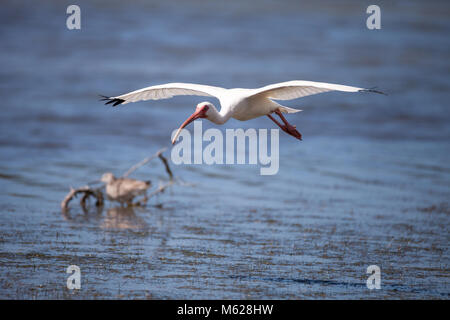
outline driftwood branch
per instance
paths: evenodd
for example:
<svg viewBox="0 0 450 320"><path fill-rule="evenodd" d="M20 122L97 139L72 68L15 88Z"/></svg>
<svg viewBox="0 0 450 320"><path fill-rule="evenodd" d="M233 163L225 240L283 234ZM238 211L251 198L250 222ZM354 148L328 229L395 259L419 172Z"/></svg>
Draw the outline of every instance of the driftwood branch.
<svg viewBox="0 0 450 320"><path fill-rule="evenodd" d="M161 185L154 191L144 197L143 201L145 204L148 200L148 199L155 195L159 193L163 193L168 187L172 186L175 182L174 178L173 173L170 168L168 161L162 154L162 152L158 152L157 155L165 166L165 169L170 178L169 182Z"/></svg>
<svg viewBox="0 0 450 320"><path fill-rule="evenodd" d="M162 184L154 191L144 197L143 202L146 203L149 198L157 194L165 191L168 187L172 186L175 182L174 176L169 164L168 160L163 156L163 152L168 148L164 148L159 150L153 155L144 159L131 167L122 177L117 179L123 179L130 175L133 172L147 163L156 158L159 158L163 164L167 173L169 177L169 182ZM101 190L103 188L92 188L88 186L84 186L76 189L71 188L69 192L61 203L61 207L64 212L68 209L69 202L79 194L82 194L80 201L81 206L86 212L87 208L86 203L89 197L94 197L96 201L95 205L98 207L103 206L104 202L104 196Z"/></svg>
<svg viewBox="0 0 450 320"><path fill-rule="evenodd" d="M126 173L122 175L123 178L127 177L133 172L153 159L157 157L163 156L162 155L162 153L168 148L162 148L153 155L144 159L138 163L132 166Z"/></svg>
<svg viewBox="0 0 450 320"><path fill-rule="evenodd" d="M161 160L163 163L165 167L166 171L168 174L170 178L170 181L173 181L173 174L170 168L167 160L162 154L161 152L158 156Z"/></svg>
<svg viewBox="0 0 450 320"><path fill-rule="evenodd" d="M148 196L149 198L159 193L160 193L164 192L167 188L174 184L174 181L172 180L167 183L159 186L157 190L154 191Z"/></svg>
<svg viewBox="0 0 450 320"><path fill-rule="evenodd" d="M151 194L145 196L142 200L143 203L145 204L149 199L157 194L162 193L169 187L175 183L175 181L173 180L168 181L170 182L161 185L154 191L150 193Z"/></svg>
<svg viewBox="0 0 450 320"><path fill-rule="evenodd" d="M86 201L90 196L94 197L96 200L95 206L102 206L104 203L104 198L102 193L99 189L95 189L91 188L88 186L84 186L79 188L74 189L72 188L61 203L61 206L62 210L67 210L69 202L79 194L83 195L80 201L81 206L86 210Z"/></svg>
<svg viewBox="0 0 450 320"><path fill-rule="evenodd" d="M173 173L169 165L167 158L163 156L163 152L167 150L167 148L162 148L153 155L144 159L138 163L132 166L122 177L124 178L128 176L133 172L139 168L157 157L161 160L170 179L168 183L161 185L154 191L147 195L142 199L142 202L145 203L153 196L159 193L163 193L168 187L172 186L175 182Z"/></svg>

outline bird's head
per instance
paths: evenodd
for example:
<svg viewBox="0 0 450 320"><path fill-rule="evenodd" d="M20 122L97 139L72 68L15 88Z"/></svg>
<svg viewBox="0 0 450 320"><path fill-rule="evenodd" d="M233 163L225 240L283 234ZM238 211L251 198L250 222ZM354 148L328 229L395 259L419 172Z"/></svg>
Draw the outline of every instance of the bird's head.
<svg viewBox="0 0 450 320"><path fill-rule="evenodd" d="M213 117L214 119L214 115L218 114L217 110L213 104L209 102L200 102L196 107L196 109L194 113L188 118L184 121L177 131L172 140L172 144L174 144L180 134L182 129L186 127L189 124L197 119L204 118L205 118L214 122Z"/></svg>
<svg viewBox="0 0 450 320"><path fill-rule="evenodd" d="M115 178L113 174L109 172L108 173L104 173L101 178L100 181L105 183L108 184L115 180Z"/></svg>

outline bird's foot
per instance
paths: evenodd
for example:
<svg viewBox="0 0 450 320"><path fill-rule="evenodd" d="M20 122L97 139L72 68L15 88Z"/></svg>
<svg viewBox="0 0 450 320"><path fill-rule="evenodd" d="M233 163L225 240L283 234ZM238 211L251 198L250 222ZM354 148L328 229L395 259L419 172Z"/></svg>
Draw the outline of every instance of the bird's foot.
<svg viewBox="0 0 450 320"><path fill-rule="evenodd" d="M300 140L302 140L302 136L300 132L297 130L295 125L293 125L287 124L289 125L284 125L280 126L282 130L289 134L290 135Z"/></svg>
<svg viewBox="0 0 450 320"><path fill-rule="evenodd" d="M283 121L284 125L279 122L274 118L273 118L271 114L266 115L279 126L283 131L296 138L300 140L302 140L302 136L301 133L296 130L296 126L294 125L289 124L282 114L279 110L275 110L277 111L274 111L281 119Z"/></svg>

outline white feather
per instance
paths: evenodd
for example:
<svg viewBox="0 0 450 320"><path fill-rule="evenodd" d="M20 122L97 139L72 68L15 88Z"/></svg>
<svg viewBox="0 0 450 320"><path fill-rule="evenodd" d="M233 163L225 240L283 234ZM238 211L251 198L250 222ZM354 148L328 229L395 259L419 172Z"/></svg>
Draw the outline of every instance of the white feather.
<svg viewBox="0 0 450 320"><path fill-rule="evenodd" d="M184 95L209 96L217 96L227 89L217 87L197 84L181 83L169 83L167 84L152 86L141 89L118 96L114 97L111 97L111 99L120 99L124 100L123 104L140 101L151 100L155 100L171 98L175 96Z"/></svg>

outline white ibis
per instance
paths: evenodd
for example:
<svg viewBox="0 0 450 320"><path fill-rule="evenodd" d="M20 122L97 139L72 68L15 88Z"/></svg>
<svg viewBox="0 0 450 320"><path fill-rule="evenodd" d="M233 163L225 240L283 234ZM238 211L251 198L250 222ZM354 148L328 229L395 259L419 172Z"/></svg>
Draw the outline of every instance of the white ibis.
<svg viewBox="0 0 450 320"><path fill-rule="evenodd" d="M280 127L285 132L300 140L302 136L295 126L288 123L282 113L293 113L303 111L281 105L272 100L290 100L302 97L330 91L357 92L368 92L383 93L376 90L335 84L298 80L278 83L255 89L244 89L240 88L228 89L213 86L185 83L170 83L161 85L151 86L121 95L112 97L103 96L105 102L114 106L145 100L156 100L169 98L179 95L214 96L220 101L221 107L219 112L211 102L203 102L198 104L194 113L182 123L172 140L172 144L175 143L182 129L196 119L205 118L216 124L223 124L231 118L243 121L266 115ZM278 122L272 115L272 113L278 114L283 123Z"/></svg>
<svg viewBox="0 0 450 320"><path fill-rule="evenodd" d="M104 173L100 180L106 184L106 193L109 199L120 202L121 204L125 203L129 205L132 204L132 201L135 197L145 193L148 188L150 187L151 183L150 181L143 181L127 178L117 178L111 173Z"/></svg>

